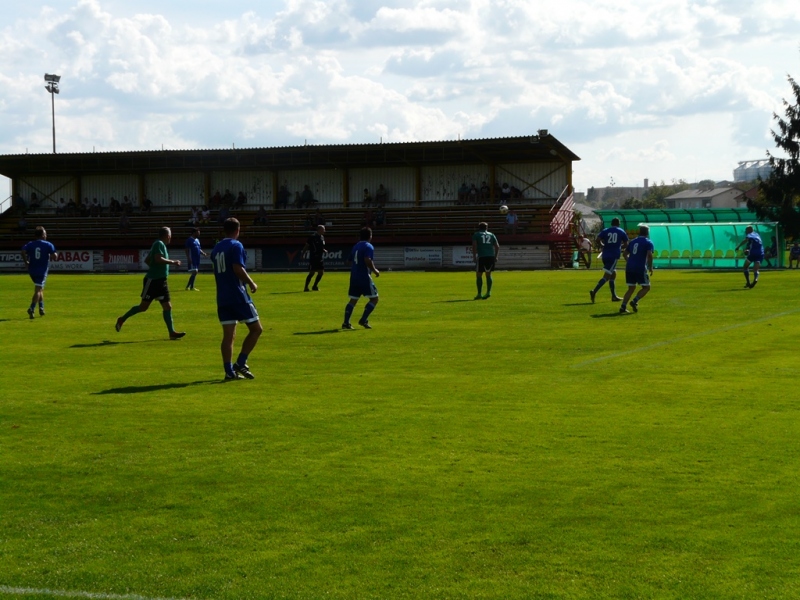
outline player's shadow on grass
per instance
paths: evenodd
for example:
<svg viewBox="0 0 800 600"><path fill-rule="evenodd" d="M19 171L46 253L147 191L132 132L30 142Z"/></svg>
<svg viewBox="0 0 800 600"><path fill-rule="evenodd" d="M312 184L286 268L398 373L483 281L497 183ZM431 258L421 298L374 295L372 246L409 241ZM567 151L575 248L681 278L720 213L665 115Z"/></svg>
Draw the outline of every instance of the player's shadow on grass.
<svg viewBox="0 0 800 600"><path fill-rule="evenodd" d="M68 348L89 348L107 346L127 344L133 344L150 343L164 341L161 339L156 340L127 341L115 341L105 340L101 342L96 343L84 344L74 344Z"/></svg>
<svg viewBox="0 0 800 600"><path fill-rule="evenodd" d="M750 288L742 287L738 287L736 288L724 289L720 290L716 290L718 294L719 293L723 293L738 292L750 291Z"/></svg>
<svg viewBox="0 0 800 600"><path fill-rule="evenodd" d="M205 385L219 383L222 381L216 378L215 380L199 381L185 383L163 384L140 386L129 386L110 389L92 393L94 395L129 394L144 393L172 389L177 389L200 385Z"/></svg>
<svg viewBox="0 0 800 600"><path fill-rule="evenodd" d="M473 302L478 300L470 299L454 299L452 300L448 300L434 301L431 303L454 303L469 302Z"/></svg>
<svg viewBox="0 0 800 600"><path fill-rule="evenodd" d="M616 312L610 313L599 314L591 315L592 318L604 318L623 317L630 316L634 313L627 312L629 313L622 313L617 310Z"/></svg>
<svg viewBox="0 0 800 600"><path fill-rule="evenodd" d="M296 332L292 335L318 335L338 333L342 330L339 329L327 329L329 330L324 330L304 332Z"/></svg>
<svg viewBox="0 0 800 600"><path fill-rule="evenodd" d="M591 302L582 302L580 303L566 303L562 305L566 307L580 306L584 306L594 304Z"/></svg>
<svg viewBox="0 0 800 600"><path fill-rule="evenodd" d="M280 295L295 294L304 293L301 291L287 291L283 292L271 292L268 294L273 295Z"/></svg>

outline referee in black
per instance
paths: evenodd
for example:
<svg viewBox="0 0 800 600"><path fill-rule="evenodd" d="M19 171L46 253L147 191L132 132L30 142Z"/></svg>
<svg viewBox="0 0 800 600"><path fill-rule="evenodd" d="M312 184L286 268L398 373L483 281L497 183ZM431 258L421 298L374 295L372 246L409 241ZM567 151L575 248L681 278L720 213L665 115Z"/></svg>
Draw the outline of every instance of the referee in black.
<svg viewBox="0 0 800 600"><path fill-rule="evenodd" d="M324 225L318 225L315 233L309 236L307 241L303 249L303 253L309 251L309 272L305 282L304 292L315 291L319 291L318 285L324 273L324 267L323 256L325 252L325 241L324 237L325 229ZM309 284L312 277L316 272L316 278L312 287L309 291Z"/></svg>

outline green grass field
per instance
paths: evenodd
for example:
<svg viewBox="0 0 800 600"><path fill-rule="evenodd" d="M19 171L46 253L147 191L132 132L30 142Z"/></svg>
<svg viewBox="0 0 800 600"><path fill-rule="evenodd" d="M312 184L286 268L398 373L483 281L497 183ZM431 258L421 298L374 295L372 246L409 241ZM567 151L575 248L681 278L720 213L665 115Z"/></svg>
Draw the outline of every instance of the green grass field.
<svg viewBox="0 0 800 600"><path fill-rule="evenodd" d="M468 273L385 273L377 281L382 299L371 319L374 330L340 331L347 286L346 274L327 273L320 293L301 294L304 274L253 274L260 287L254 298L266 330L249 362L257 380L223 383L212 276L201 274L198 293L183 293L184 273L171 277L176 328L189 332L182 341L169 342L157 304L115 332L114 319L138 301L141 276L50 276L46 290L47 316L30 321L25 313L33 287L25 275L0 276L2 361L0 373L0 597L191 598L200 600L258 598L800 598L800 424L797 401L800 273L765 271L757 288L744 291L741 273L658 271L638 314L620 315L605 286L592 306L588 294L600 272L496 272L492 299L474 302L474 276Z"/></svg>

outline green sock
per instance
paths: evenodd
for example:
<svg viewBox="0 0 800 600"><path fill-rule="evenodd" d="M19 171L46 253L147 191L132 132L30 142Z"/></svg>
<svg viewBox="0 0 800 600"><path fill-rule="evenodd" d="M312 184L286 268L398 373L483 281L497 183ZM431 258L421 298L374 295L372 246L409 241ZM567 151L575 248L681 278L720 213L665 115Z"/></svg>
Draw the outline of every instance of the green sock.
<svg viewBox="0 0 800 600"><path fill-rule="evenodd" d="M122 316L122 320L124 321L131 317L132 316L140 312L140 310L139 305L135 305L137 306L134 306Z"/></svg>
<svg viewBox="0 0 800 600"><path fill-rule="evenodd" d="M487 272L487 295L491 294L492 287L493 283L493 278Z"/></svg>
<svg viewBox="0 0 800 600"><path fill-rule="evenodd" d="M480 277L478 277L476 283L477 283L477 287L478 295L480 295L482 290L482 278Z"/></svg>
<svg viewBox="0 0 800 600"><path fill-rule="evenodd" d="M163 317L164 321L167 326L169 333L174 333L174 329L171 309L163 310Z"/></svg>

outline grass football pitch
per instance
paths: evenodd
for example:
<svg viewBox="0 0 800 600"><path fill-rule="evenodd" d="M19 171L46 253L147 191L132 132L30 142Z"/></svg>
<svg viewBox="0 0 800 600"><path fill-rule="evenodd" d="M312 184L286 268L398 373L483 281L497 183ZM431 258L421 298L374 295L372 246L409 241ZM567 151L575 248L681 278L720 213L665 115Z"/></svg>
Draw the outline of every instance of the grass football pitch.
<svg viewBox="0 0 800 600"><path fill-rule="evenodd" d="M496 272L492 299L477 302L471 273L385 273L376 281L381 297L368 330L340 331L347 287L347 274L326 273L319 293L302 293L304 274L253 274L260 288L254 298L266 330L248 362L257 379L223 383L212 275L200 274L197 293L184 292L185 273L171 276L176 329L188 331L185 339L169 342L157 303L115 332L114 320L139 300L141 275L50 275L45 292L47 316L30 321L26 312L33 286L25 275L0 276L0 598L196 599L295 598L800 598L800 423L798 405L799 273L765 270L757 287L747 291L740 272L656 271L652 290L637 314L620 315L605 286L592 305L588 293L601 274L596 271Z"/></svg>

